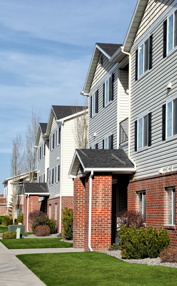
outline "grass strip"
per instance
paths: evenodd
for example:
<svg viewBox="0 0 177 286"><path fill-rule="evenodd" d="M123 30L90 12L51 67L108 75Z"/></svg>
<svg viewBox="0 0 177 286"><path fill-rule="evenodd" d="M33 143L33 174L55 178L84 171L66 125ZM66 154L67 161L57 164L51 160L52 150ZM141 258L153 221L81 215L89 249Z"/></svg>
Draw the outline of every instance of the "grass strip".
<svg viewBox="0 0 177 286"><path fill-rule="evenodd" d="M43 248L66 248L73 247L73 244L68 242L64 242L59 238L25 238L21 239L4 239L0 240L0 242L4 244L8 249L26 249Z"/></svg>
<svg viewBox="0 0 177 286"><path fill-rule="evenodd" d="M152 266L128 263L102 253L86 252L82 253L69 253L39 254L17 255L18 258L31 270L48 286L62 285L73 286L102 286L109 285L130 286L138 285L157 286L176 285L177 275L177 269L168 267L158 266Z"/></svg>
<svg viewBox="0 0 177 286"><path fill-rule="evenodd" d="M0 233L8 232L8 227L4 226L0 226Z"/></svg>

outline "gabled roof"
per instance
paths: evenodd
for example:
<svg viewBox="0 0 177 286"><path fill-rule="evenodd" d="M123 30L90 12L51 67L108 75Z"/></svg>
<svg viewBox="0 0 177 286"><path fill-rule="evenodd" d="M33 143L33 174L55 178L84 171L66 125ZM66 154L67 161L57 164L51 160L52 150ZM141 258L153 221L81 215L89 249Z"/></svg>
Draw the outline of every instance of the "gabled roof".
<svg viewBox="0 0 177 286"><path fill-rule="evenodd" d="M96 68L99 58L101 53L105 55L108 59L108 61L119 48L120 48L121 44L112 44L100 43L96 43L95 46L91 60L89 68L85 82L83 90L83 93L87 93L86 94L90 92L91 83L92 83Z"/></svg>
<svg viewBox="0 0 177 286"><path fill-rule="evenodd" d="M123 48L125 52L130 52L132 46L138 30L139 26L141 22L142 17L143 17L146 6L147 6L148 0L138 0L132 17L129 27L124 40L123 46L121 47L111 56L110 61L115 61L119 62L123 59L124 55L122 52L122 48Z"/></svg>
<svg viewBox="0 0 177 286"><path fill-rule="evenodd" d="M131 160L129 159L127 155L123 149L107 149L109 150L101 149L76 149L74 157L70 168L69 175L74 176L76 176L78 170L80 166L81 165L83 169L83 173L94 171L101 172L128 173L126 174L134 173L136 170L135 166Z"/></svg>
<svg viewBox="0 0 177 286"><path fill-rule="evenodd" d="M47 136L49 136L53 119L53 117L54 117L56 121L64 121L69 119L75 116L79 115L79 113L86 112L87 112L86 106L68 106L56 105L52 105L51 109L47 126L46 135Z"/></svg>
<svg viewBox="0 0 177 286"><path fill-rule="evenodd" d="M3 183L1 184L6 184L7 182L11 180L16 181L21 180L19 179L24 179L29 178L29 172L25 172L27 173L18 174L20 175L15 176L5 179ZM34 170L34 172L37 176L37 170L38 169Z"/></svg>
<svg viewBox="0 0 177 286"><path fill-rule="evenodd" d="M45 196L49 196L50 194L50 192L49 192L47 183L24 183L23 186L24 194L27 195L32 195Z"/></svg>
<svg viewBox="0 0 177 286"><path fill-rule="evenodd" d="M39 123L41 130L42 134L44 135L46 132L47 127L47 123Z"/></svg>

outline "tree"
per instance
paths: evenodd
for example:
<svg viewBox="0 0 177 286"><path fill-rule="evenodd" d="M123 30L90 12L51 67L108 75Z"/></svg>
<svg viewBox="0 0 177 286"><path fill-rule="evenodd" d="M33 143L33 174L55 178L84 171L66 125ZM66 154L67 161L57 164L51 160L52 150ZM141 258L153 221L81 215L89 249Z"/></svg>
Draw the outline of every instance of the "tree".
<svg viewBox="0 0 177 286"><path fill-rule="evenodd" d="M12 153L11 162L11 173L12 177L16 177L18 175L23 171L22 168L22 157L21 152L23 144L22 143L22 139L20 134L17 134L15 139L13 141Z"/></svg>
<svg viewBox="0 0 177 286"><path fill-rule="evenodd" d="M88 112L86 110L87 108L86 104L83 108L83 114L79 116L76 117L74 121L74 136L77 147L77 148L82 149L87 149L88 147ZM79 109L78 111L76 106L76 112L79 112Z"/></svg>
<svg viewBox="0 0 177 286"><path fill-rule="evenodd" d="M34 178L34 171L36 167L36 164L37 154L35 146L34 146L37 135L38 128L39 124L39 121L40 117L36 111L32 108L32 113L31 120L27 127L26 138L26 150L27 156L26 154L27 159L27 163L29 174L29 181L32 182L33 182Z"/></svg>

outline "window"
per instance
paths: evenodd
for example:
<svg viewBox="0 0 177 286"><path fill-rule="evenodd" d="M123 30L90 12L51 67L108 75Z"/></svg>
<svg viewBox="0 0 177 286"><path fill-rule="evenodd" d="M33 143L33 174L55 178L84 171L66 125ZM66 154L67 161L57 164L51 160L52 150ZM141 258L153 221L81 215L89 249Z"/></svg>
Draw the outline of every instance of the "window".
<svg viewBox="0 0 177 286"><path fill-rule="evenodd" d="M95 116L94 115L98 113L98 89L95 93L95 94L92 95L90 99L90 110L91 108L90 112L90 116L91 118Z"/></svg>
<svg viewBox="0 0 177 286"><path fill-rule="evenodd" d="M164 21L163 26L163 57L165 58L170 51L174 49L177 45L177 10L172 14Z"/></svg>
<svg viewBox="0 0 177 286"><path fill-rule="evenodd" d="M144 73L152 68L152 37L153 37L152 35L141 44L136 51L135 58L135 80L139 79Z"/></svg>
<svg viewBox="0 0 177 286"><path fill-rule="evenodd" d="M43 145L43 157L45 157L45 153L46 143L44 140Z"/></svg>
<svg viewBox="0 0 177 286"><path fill-rule="evenodd" d="M93 143L92 147L90 148L93 149L98 149L98 143Z"/></svg>
<svg viewBox="0 0 177 286"><path fill-rule="evenodd" d="M162 107L162 140L164 140L173 136L177 134L177 98L172 99L174 100L169 101L164 105Z"/></svg>
<svg viewBox="0 0 177 286"><path fill-rule="evenodd" d="M57 203L55 203L55 219L57 222Z"/></svg>
<svg viewBox="0 0 177 286"><path fill-rule="evenodd" d="M112 135L105 137L103 140L103 149L113 149L113 135Z"/></svg>
<svg viewBox="0 0 177 286"><path fill-rule="evenodd" d="M54 167L52 170L52 181L51 181L53 185L54 183Z"/></svg>
<svg viewBox="0 0 177 286"><path fill-rule="evenodd" d="M103 87L103 107L107 106L109 103L109 102L113 101L114 97L114 74L112 74L112 76L104 82Z"/></svg>
<svg viewBox="0 0 177 286"><path fill-rule="evenodd" d="M139 117L137 121L135 121L135 150L136 152L138 148L139 149L149 146L151 146L151 113L147 113Z"/></svg>
<svg viewBox="0 0 177 286"><path fill-rule="evenodd" d="M53 146L53 150L55 146L55 133L53 133L53 141L52 139Z"/></svg>
<svg viewBox="0 0 177 286"><path fill-rule="evenodd" d="M47 183L49 180L49 168L47 168Z"/></svg>
<svg viewBox="0 0 177 286"><path fill-rule="evenodd" d="M53 149L53 136L51 136L50 139L50 151L54 150Z"/></svg>
<svg viewBox="0 0 177 286"><path fill-rule="evenodd" d="M166 188L166 221L167 225L175 225L175 188L173 187L169 187L171 188Z"/></svg>
<svg viewBox="0 0 177 286"><path fill-rule="evenodd" d="M57 167L55 167L55 184L57 181Z"/></svg>
<svg viewBox="0 0 177 286"><path fill-rule="evenodd" d="M58 183L60 180L60 165L58 165Z"/></svg>
<svg viewBox="0 0 177 286"><path fill-rule="evenodd" d="M61 127L59 127L58 132L58 144L60 144L61 140Z"/></svg>
<svg viewBox="0 0 177 286"><path fill-rule="evenodd" d="M144 218L144 222L146 222L146 192L144 191L139 191L141 192L137 192L138 198L138 211L141 212Z"/></svg>

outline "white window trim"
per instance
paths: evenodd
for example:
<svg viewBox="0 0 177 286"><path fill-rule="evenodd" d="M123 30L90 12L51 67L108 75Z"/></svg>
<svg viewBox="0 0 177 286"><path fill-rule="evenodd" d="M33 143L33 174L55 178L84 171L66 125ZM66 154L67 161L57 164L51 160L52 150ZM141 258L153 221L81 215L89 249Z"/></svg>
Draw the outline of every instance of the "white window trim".
<svg viewBox="0 0 177 286"><path fill-rule="evenodd" d="M146 221L146 213L145 213L146 209L145 202L146 202L145 198L146 194L146 191L138 191L137 193L138 207L138 211L140 211L144 217L145 214L145 219ZM142 194L142 208L143 209L139 210L139 195Z"/></svg>
<svg viewBox="0 0 177 286"><path fill-rule="evenodd" d="M97 140L96 142L95 140L91 145L91 149L95 149L96 144L98 144Z"/></svg>
<svg viewBox="0 0 177 286"><path fill-rule="evenodd" d="M175 222L173 225L173 221L175 221L174 214L174 208L173 210L174 206L174 202L175 192L175 187L166 187L165 189L167 193L167 190L171 188L172 190L173 188L172 202L172 224L168 224L166 220L166 225L169 226L175 226ZM166 219L167 221L167 217L166 215ZM167 204L167 202L165 203ZM165 206L167 207L167 205Z"/></svg>
<svg viewBox="0 0 177 286"><path fill-rule="evenodd" d="M142 113L137 117L137 152L140 152L144 150L148 149L148 144L145 146L142 146L140 149L138 146L139 130L139 120L145 118L143 117L148 116L149 112L147 111L146 111ZM143 133L144 129L144 125L142 125L142 145L143 145L144 139L144 131ZM147 133L148 131L148 120L147 122Z"/></svg>
<svg viewBox="0 0 177 286"><path fill-rule="evenodd" d="M113 133L109 133L105 135L103 141L104 139L104 149L107 150L108 149L109 149L109 138ZM105 142L106 138L108 141L108 148L107 149L105 149Z"/></svg>
<svg viewBox="0 0 177 286"><path fill-rule="evenodd" d="M173 102L176 98L177 100L177 94L175 95L174 95L170 97L166 100L166 116L165 114L166 119L165 126L166 124L165 130L166 128L165 133L166 137L166 141L170 141L177 138L177 134L172 134L172 135L168 137L167 136L167 111L168 103L172 102L172 133L173 133L174 127L173 129L174 125L174 118L173 120L174 116L173 117L174 113L173 106Z"/></svg>
<svg viewBox="0 0 177 286"><path fill-rule="evenodd" d="M149 35L145 37L140 43L137 48L138 50L138 62L137 69L138 67L137 77L138 75L137 80L139 80L143 77L148 73L149 73L149 56L150 40L149 41L151 34L147 34ZM140 48L143 44L143 72L139 77L139 54ZM148 39L148 68L145 72L144 69L144 63L145 57L144 59L145 53L145 43Z"/></svg>
<svg viewBox="0 0 177 286"><path fill-rule="evenodd" d="M175 16L176 6L175 9L167 15L167 37L166 46L167 56L169 56L172 52L173 54L174 49L176 49L177 47L174 46L174 42L175 36L174 37L175 25ZM169 37L169 19L173 14L173 46L171 50L169 51L168 52Z"/></svg>

